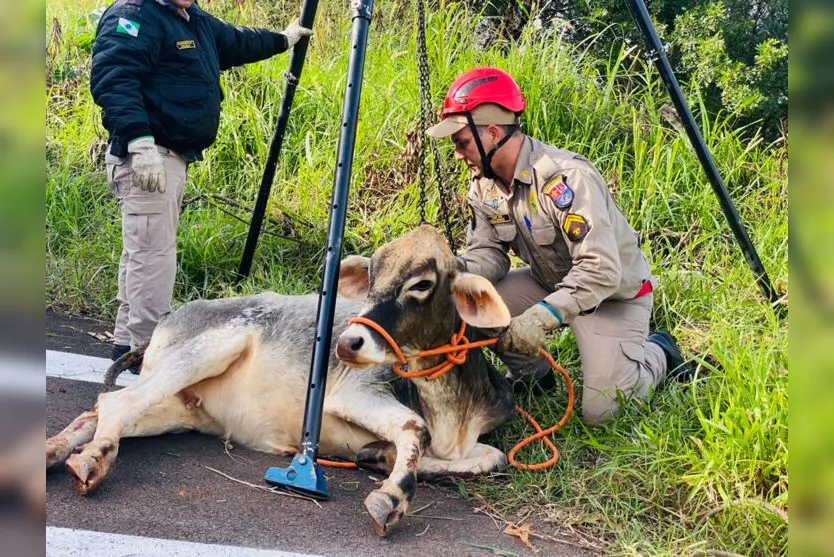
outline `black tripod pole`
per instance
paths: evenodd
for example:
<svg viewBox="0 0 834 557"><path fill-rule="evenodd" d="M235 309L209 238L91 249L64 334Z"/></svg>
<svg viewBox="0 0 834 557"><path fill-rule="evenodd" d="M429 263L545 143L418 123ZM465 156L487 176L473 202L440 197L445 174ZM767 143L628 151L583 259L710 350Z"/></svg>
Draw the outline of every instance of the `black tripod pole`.
<svg viewBox="0 0 834 557"><path fill-rule="evenodd" d="M325 478L315 461L317 456L329 359L339 271L346 216L365 57L373 0L353 0L351 4L353 24L347 83L343 104L334 185L330 209L330 219L316 326L316 336L307 395L301 442L301 451L293 460L289 469L269 468L266 473L265 481L318 497L327 497Z"/></svg>
<svg viewBox="0 0 834 557"><path fill-rule="evenodd" d="M293 48L289 68L286 74L286 81L282 105L275 125L260 185L259 191L253 211L247 238L239 267L237 281L243 280L248 277L261 230L272 185L296 89L300 79L309 43L309 37L303 37ZM300 26L312 29L313 24L319 0L305 0L299 20Z"/></svg>
<svg viewBox="0 0 834 557"><path fill-rule="evenodd" d="M778 295L772 286L762 263L752 242L749 237L718 170L685 99L665 53L664 49L649 16L644 0L625 0L639 27L648 48L649 53L655 62L692 145L716 195L727 220L764 296L774 307L778 299Z"/></svg>

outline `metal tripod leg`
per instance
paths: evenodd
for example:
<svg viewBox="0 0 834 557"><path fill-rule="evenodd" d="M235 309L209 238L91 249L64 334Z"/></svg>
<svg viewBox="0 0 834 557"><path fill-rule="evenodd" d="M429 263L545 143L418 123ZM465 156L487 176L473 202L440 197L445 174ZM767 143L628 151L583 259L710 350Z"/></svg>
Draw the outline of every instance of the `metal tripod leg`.
<svg viewBox="0 0 834 557"><path fill-rule="evenodd" d="M365 57L373 0L354 0L351 5L353 25L347 84L344 98L333 193L331 203L327 246L318 309L315 346L311 366L301 444L301 449L287 469L271 468L266 471L265 482L321 498L327 498L326 482L320 467L316 462L322 419L324 397L332 334L338 278L355 141Z"/></svg>

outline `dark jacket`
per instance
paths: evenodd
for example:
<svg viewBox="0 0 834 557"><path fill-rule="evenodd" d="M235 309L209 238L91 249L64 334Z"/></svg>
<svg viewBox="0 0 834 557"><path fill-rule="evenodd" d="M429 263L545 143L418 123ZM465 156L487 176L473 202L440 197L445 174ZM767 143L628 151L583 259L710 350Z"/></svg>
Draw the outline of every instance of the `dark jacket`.
<svg viewBox="0 0 834 557"><path fill-rule="evenodd" d="M186 11L190 17L188 22L171 6L165 6L154 0L117 0L106 10L99 23L93 51L90 85L93 98L103 109L103 124L110 134L111 154L126 158L128 142L141 136L153 136L157 144L174 150L189 160L201 160L201 152L214 142L218 130L222 93L219 81L220 72L228 68L265 59L287 49L287 38L282 34L260 29L232 26L208 14L194 4Z"/></svg>

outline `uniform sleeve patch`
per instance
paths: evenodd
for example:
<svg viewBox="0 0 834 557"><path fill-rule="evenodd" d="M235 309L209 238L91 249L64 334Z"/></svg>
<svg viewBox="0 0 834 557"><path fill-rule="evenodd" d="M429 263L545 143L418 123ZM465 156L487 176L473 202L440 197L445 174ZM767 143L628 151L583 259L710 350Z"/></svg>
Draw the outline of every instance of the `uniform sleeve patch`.
<svg viewBox="0 0 834 557"><path fill-rule="evenodd" d="M573 213L569 213L565 219L563 225L563 229L568 238L572 241L581 241L587 234L590 230L590 225L585 218L580 215Z"/></svg>
<svg viewBox="0 0 834 557"><path fill-rule="evenodd" d="M119 18L117 24L117 28L115 32L129 35L133 37L138 37L140 25L139 23L129 20L125 18Z"/></svg>
<svg viewBox="0 0 834 557"><path fill-rule="evenodd" d="M564 210L570 207L574 199L574 191L568 186L566 176L562 175L558 175L550 180L543 189L543 193L555 204L557 208Z"/></svg>

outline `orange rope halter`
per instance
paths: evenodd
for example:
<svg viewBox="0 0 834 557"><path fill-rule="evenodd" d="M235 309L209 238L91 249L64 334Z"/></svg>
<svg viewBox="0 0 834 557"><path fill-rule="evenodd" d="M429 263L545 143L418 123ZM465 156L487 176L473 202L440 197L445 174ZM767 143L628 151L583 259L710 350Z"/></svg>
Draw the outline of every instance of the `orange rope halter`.
<svg viewBox="0 0 834 557"><path fill-rule="evenodd" d="M564 414L557 424L543 430L536 420L520 406L516 405L514 410L530 423L537 433L524 439L513 447L508 454L508 460L511 465L521 470L539 470L551 467L558 461L559 451L549 436L563 426L569 418L573 408L575 399L573 385L566 370L558 364L545 349L541 348L540 353L548 362L552 368L560 373L565 381L568 393L568 403ZM400 348L388 332L375 322L365 317L358 316L349 319L348 323L362 324L371 328L383 337L395 354L399 361L393 364L394 372L401 377L412 379L423 377L427 380L436 379L451 370L454 366L463 364L470 349L492 345L498 342L498 338L487 339L482 341L470 342L464 335L466 323L462 321L459 331L453 334L449 344L437 348L421 351L416 354L416 358L445 354L446 361L427 369L411 372L401 368L408 362ZM541 463L528 464L517 462L514 457L521 449L537 440L542 440L552 452L551 458Z"/></svg>

